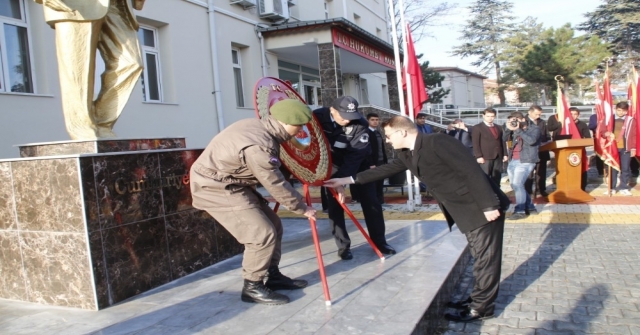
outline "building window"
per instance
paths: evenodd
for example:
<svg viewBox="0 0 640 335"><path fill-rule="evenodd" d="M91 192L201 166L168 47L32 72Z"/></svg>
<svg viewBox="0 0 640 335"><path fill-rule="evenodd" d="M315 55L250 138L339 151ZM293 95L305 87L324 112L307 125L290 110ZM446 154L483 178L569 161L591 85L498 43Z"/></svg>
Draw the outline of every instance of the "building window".
<svg viewBox="0 0 640 335"><path fill-rule="evenodd" d="M329 19L330 15L329 13L328 4L326 0L324 3L324 7L325 19Z"/></svg>
<svg viewBox="0 0 640 335"><path fill-rule="evenodd" d="M156 28L144 26L146 27L140 27L138 31L138 36L142 49L144 68L144 72L141 77L143 90L143 97L144 101L157 102L163 102L160 60L160 55L158 43L158 32Z"/></svg>
<svg viewBox="0 0 640 335"><path fill-rule="evenodd" d="M242 69L241 58L241 54L239 49L232 49L232 62L233 66L234 80L236 95L236 103L237 107L245 107L244 96L243 82Z"/></svg>
<svg viewBox="0 0 640 335"><path fill-rule="evenodd" d="M34 88L30 52L29 39L27 29L28 29L25 12L24 4L22 0L0 0L0 91L7 92L34 93Z"/></svg>

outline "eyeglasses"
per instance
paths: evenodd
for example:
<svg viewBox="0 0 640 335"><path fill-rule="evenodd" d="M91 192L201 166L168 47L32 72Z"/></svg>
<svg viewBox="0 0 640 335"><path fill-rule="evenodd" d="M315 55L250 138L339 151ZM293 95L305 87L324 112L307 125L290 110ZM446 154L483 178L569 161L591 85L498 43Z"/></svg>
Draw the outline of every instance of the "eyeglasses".
<svg viewBox="0 0 640 335"><path fill-rule="evenodd" d="M392 135L398 132L403 131L401 130L397 130L391 133L392 134L385 135L386 139L390 139L391 135Z"/></svg>

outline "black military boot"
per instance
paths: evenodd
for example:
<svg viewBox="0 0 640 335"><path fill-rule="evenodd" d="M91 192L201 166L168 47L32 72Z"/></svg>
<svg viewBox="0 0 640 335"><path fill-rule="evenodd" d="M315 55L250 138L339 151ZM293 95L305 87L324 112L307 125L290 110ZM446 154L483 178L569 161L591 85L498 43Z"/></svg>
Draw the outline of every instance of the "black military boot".
<svg viewBox="0 0 640 335"><path fill-rule="evenodd" d="M289 298L282 294L275 292L270 289L266 287L262 281L251 281L244 279L244 285L241 296L241 300L244 302L256 303L270 305L279 305L289 303Z"/></svg>
<svg viewBox="0 0 640 335"><path fill-rule="evenodd" d="M292 279L282 274L277 266L271 266L268 270L266 283L265 284L269 289L276 290L288 290L301 289L307 286L308 282L305 280L296 279Z"/></svg>

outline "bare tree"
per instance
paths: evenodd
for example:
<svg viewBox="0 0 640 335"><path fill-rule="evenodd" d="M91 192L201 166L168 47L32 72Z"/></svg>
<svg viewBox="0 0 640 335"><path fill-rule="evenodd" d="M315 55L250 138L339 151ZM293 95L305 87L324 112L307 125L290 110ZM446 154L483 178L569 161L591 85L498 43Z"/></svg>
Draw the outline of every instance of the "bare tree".
<svg viewBox="0 0 640 335"><path fill-rule="evenodd" d="M458 4L431 0L404 0L404 13L405 19L409 25L411 30L414 43L418 42L422 37L429 36L433 36L428 32L428 28L441 25L439 20L444 17L451 14L452 10L456 8ZM398 40L402 46L402 41L399 0L393 0L394 11L394 15L396 19L396 29L398 33Z"/></svg>

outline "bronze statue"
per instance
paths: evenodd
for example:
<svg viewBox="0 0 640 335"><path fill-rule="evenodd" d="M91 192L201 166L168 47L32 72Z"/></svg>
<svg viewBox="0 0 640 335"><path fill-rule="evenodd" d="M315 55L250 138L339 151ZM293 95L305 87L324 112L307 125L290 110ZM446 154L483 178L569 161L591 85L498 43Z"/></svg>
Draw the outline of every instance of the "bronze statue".
<svg viewBox="0 0 640 335"><path fill-rule="evenodd" d="M34 0L38 3L43 4L45 20L55 31L63 110L67 132L75 140L115 137L112 129L127 101L143 69L143 65L137 35L139 25L134 16L132 7L138 10L142 9L145 0ZM96 50L99 50L105 65L105 70L102 75L100 92L94 102L94 83Z"/></svg>

